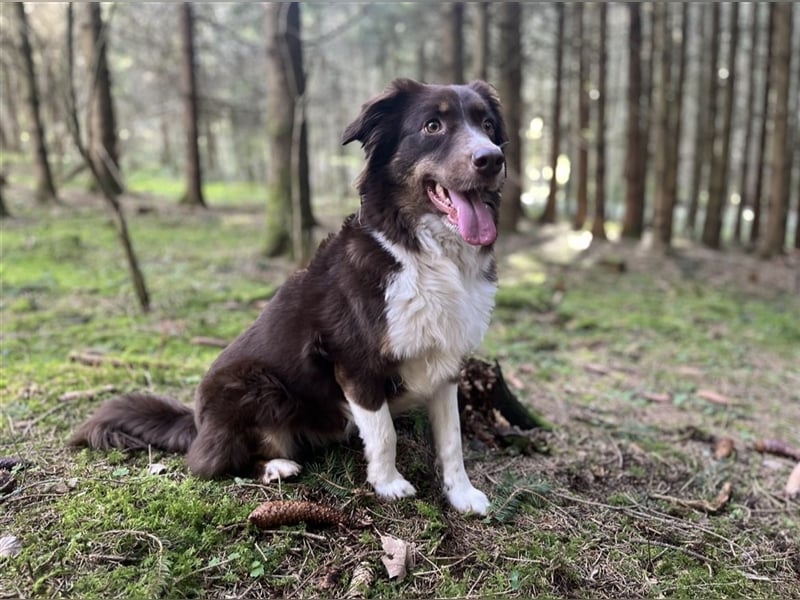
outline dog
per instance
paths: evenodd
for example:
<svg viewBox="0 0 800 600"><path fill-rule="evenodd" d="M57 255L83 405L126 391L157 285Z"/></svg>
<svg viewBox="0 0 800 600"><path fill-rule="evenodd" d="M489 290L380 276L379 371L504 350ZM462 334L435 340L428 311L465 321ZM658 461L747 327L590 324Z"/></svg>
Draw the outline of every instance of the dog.
<svg viewBox="0 0 800 600"><path fill-rule="evenodd" d="M176 400L135 392L108 401L74 433L71 445L101 448L145 449L149 446L186 454L189 471L202 478L242 474L268 482L298 475L302 449L343 439L354 424L362 440L367 463L367 479L379 497L395 499L413 496L416 488L396 470L396 432L391 416L418 404L427 407L442 474L444 492L453 508L463 513L487 514L489 498L471 484L464 468L456 384L462 362L480 344L489 325L497 283L494 253L501 188L505 178L504 146L508 140L495 88L480 80L464 85L431 85L398 78L367 104L343 133L342 143L361 142L367 161L356 182L361 199L360 209L345 220L340 230L323 241L307 268L296 272L282 285L255 322L220 354L196 389L194 410Z"/></svg>

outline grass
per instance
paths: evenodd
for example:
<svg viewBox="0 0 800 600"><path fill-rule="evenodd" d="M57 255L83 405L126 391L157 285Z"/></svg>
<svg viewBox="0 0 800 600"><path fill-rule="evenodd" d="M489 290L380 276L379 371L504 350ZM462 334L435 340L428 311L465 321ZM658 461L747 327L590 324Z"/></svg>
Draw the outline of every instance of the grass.
<svg viewBox="0 0 800 600"><path fill-rule="evenodd" d="M534 433L550 453L529 455L512 448L490 451L468 442L466 459L473 481L491 496L494 508L487 519L464 518L448 508L441 494L425 417L415 413L398 423L400 468L418 488L418 498L390 504L377 500L365 483L365 466L357 441L313 456L299 480L266 487L242 478L207 482L188 475L182 457L165 454L77 451L64 448L69 434L109 393L63 401L64 393L112 384L119 391L147 388L186 400L219 350L191 343L195 335L231 339L254 318L292 266L260 257L261 216L251 208L231 205L197 213L147 200L129 200L132 232L155 301L151 314L139 314L111 226L98 201L83 197L56 211L16 208L16 219L2 223L0 386L0 456L25 458L31 465L13 472L17 488L0 496L0 535L16 535L24 547L18 556L0 558L0 596L55 598L312 597L345 595L357 565L366 564L375 577L365 590L368 597L527 597L766 598L800 596L800 506L780 494L793 463L753 452L752 441L769 436L795 442L800 436L800 300L789 288L752 282L749 269L757 268L764 281L788 281L791 264L760 265L741 255L732 270L717 254L691 256L697 268L687 273L684 255L662 259L647 257L621 245L607 251L624 257L629 267L621 274L602 267L602 248L567 265L547 264L522 236L503 243L498 306L482 354L499 358L513 390L555 424L555 431ZM373 520L368 529L311 529L301 525L265 533L245 524L250 510L265 499L312 499ZM418 563L403 581L388 581L381 563L381 533L415 543ZM732 499L717 515L687 509L673 499L713 499L725 481L733 483ZM70 353L91 350L119 360L92 367L70 360ZM723 461L712 458L714 438L733 437L737 453ZM130 185L166 195L158 180L144 178ZM697 393L712 389L730 401L714 404ZM165 475L150 475L147 467L157 461L169 467ZM156 210L137 214L135 207L146 202ZM664 394L669 400L655 403L645 394Z"/></svg>

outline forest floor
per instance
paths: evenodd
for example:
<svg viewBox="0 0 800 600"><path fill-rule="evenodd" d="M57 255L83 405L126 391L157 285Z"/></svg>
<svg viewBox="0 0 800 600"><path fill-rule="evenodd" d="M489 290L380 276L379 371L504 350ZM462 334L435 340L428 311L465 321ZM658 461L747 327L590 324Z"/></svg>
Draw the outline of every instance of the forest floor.
<svg viewBox="0 0 800 600"><path fill-rule="evenodd" d="M16 218L2 222L1 396L0 457L26 461L4 473L0 498L0 597L164 598L371 597L800 598L800 502L784 496L785 483L798 460L754 450L763 438L800 446L800 256L763 263L741 252L716 253L685 245L668 257L655 257L632 244L601 244L584 251L570 250L574 234L557 226L505 238L499 245L501 285L493 324L479 356L498 360L514 393L552 423L553 430L531 432L534 443L491 450L471 439L466 444L466 463L473 482L494 500L488 518L468 518L455 513L441 497L426 420L417 414L399 423L400 469L419 490L416 498L393 503L379 502L365 484L365 469L358 442L322 451L298 480L267 487L245 479L201 481L187 474L183 458L159 452L132 454L69 449L64 445L74 427L112 393L146 388L186 401L219 349L196 343L199 336L229 340L250 323L292 267L260 256L262 221L258 204L193 212L143 198L126 198L134 239L154 298L153 311L143 316L135 305L122 254L100 203L74 194L61 209L16 210ZM300 525L264 531L247 524L248 513L261 502L275 499L311 499L372 522L368 527L313 528ZM403 580L390 580L381 561L384 534L413 544L415 563ZM15 536L22 547L17 555L5 556L6 536ZM731 439L733 452L718 459L714 452L722 438ZM150 473L152 464L165 464L166 472Z"/></svg>

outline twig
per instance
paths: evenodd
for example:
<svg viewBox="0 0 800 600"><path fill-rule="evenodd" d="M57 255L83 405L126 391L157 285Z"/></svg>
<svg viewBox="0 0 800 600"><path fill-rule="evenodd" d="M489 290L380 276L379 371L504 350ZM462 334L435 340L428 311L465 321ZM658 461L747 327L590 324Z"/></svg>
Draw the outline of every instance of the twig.
<svg viewBox="0 0 800 600"><path fill-rule="evenodd" d="M191 343L194 345L207 346L220 348L224 348L229 345L229 341L224 339L204 336L196 336L191 339Z"/></svg>
<svg viewBox="0 0 800 600"><path fill-rule="evenodd" d="M76 390L63 393L58 399L62 402L66 402L84 399L92 399L100 395L107 393L113 393L117 391L117 387L112 384L84 390Z"/></svg>

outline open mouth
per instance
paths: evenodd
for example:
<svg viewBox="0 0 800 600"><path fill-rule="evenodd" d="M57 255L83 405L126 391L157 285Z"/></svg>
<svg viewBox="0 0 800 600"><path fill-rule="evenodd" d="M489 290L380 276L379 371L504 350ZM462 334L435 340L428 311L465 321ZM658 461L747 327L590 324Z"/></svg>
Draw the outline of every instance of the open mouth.
<svg viewBox="0 0 800 600"><path fill-rule="evenodd" d="M483 201L478 190L457 191L446 188L436 181L428 181L425 186L429 199L438 210L445 214L447 218L457 229L462 238L471 245L486 246L491 244L496 240L497 232L492 211L488 204Z"/></svg>

